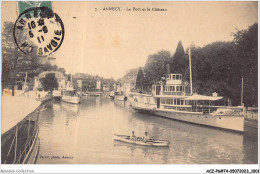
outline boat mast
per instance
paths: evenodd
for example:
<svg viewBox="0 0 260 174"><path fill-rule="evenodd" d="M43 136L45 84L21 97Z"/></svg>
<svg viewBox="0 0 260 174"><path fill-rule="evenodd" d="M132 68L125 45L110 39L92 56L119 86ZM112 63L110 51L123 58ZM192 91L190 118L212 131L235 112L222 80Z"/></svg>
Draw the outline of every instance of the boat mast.
<svg viewBox="0 0 260 174"><path fill-rule="evenodd" d="M190 95L192 95L192 90L193 92L192 87L192 76L191 63L191 58L190 45L189 46L189 62L190 76Z"/></svg>
<svg viewBox="0 0 260 174"><path fill-rule="evenodd" d="M241 87L241 106L243 106L243 75L242 77L242 81L241 84L242 82Z"/></svg>
<svg viewBox="0 0 260 174"><path fill-rule="evenodd" d="M25 91L27 84L27 72L26 70L26 75L24 85L24 92L23 93L27 92Z"/></svg>
<svg viewBox="0 0 260 174"><path fill-rule="evenodd" d="M73 83L72 78L72 73L71 75L71 79L70 77L71 82L70 83L70 87L74 88L73 87Z"/></svg>

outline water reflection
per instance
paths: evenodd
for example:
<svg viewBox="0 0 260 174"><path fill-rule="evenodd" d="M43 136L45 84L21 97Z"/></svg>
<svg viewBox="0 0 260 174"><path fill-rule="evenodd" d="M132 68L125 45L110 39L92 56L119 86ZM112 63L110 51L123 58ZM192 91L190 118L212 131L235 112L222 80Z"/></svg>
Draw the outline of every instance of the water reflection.
<svg viewBox="0 0 260 174"><path fill-rule="evenodd" d="M257 142L254 137L248 138L247 134L239 134L227 131L195 125L166 119L142 113L137 112L130 107L128 102L120 101L112 101L108 98L98 97L83 97L80 105L76 105L60 102L53 102L50 107L40 113L39 121L41 145L40 155L45 156L50 156L54 155L61 158L50 159L46 158L39 158L37 163L56 163L61 164L65 163L86 164L105 164L109 163L116 164L126 164L130 163L137 164L161 164L165 163L178 164L202 163L207 164L216 164L257 163ZM143 136L145 131L159 139L165 139L171 142L169 148L164 148L146 147L119 142L113 140L113 133L129 135L133 129L135 132L136 136ZM62 158L64 156L73 158Z"/></svg>
<svg viewBox="0 0 260 174"><path fill-rule="evenodd" d="M167 163L169 151L170 151L168 147L155 147L143 146L135 145L118 141L115 140L114 143L114 147L116 147L121 150L128 151L131 155L132 156L139 156L140 154L143 155L144 158L150 158L152 161L165 164Z"/></svg>

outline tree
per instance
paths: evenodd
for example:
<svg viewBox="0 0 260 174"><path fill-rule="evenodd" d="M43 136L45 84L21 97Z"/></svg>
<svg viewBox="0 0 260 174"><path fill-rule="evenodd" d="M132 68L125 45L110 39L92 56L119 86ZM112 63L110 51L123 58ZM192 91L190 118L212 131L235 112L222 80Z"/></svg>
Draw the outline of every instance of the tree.
<svg viewBox="0 0 260 174"><path fill-rule="evenodd" d="M161 80L162 77L166 77L167 73L166 65L171 62L170 61L171 55L169 51L161 50L163 51L160 51L155 54L148 56L144 69L144 73L146 77L147 81L147 88L151 87L152 84Z"/></svg>
<svg viewBox="0 0 260 174"><path fill-rule="evenodd" d="M41 79L41 83L43 86L44 91L50 91L52 95L53 90L56 88L58 88L58 81L56 77L55 78L55 73L49 73L48 75L47 73L45 77Z"/></svg>
<svg viewBox="0 0 260 174"><path fill-rule="evenodd" d="M218 95L225 96L232 99L232 105L239 105L241 96L241 80L243 76L244 82L244 99L243 101L246 106L252 106L258 104L258 91L257 93L258 85L258 39L257 41L258 24L254 24L246 30L241 30L233 33L234 39L230 42L224 42L220 41L209 44L201 48L195 47L191 48L192 62L193 86L199 93L203 94L210 95L214 92L220 93Z"/></svg>
<svg viewBox="0 0 260 174"><path fill-rule="evenodd" d="M144 85L144 77L143 72L141 67L140 67L137 75L136 84L137 89L142 89L143 91Z"/></svg>
<svg viewBox="0 0 260 174"><path fill-rule="evenodd" d="M172 58L171 61L171 72L174 73L181 73L183 76L185 72L189 65L188 58L187 54L185 54L184 49L180 40L179 42L176 49L175 53Z"/></svg>
<svg viewBox="0 0 260 174"><path fill-rule="evenodd" d="M239 30L235 33L233 33L234 37L234 41L236 45L237 53L240 62L241 76L243 76L244 82L244 102L247 106L258 105L258 23L255 23L246 30Z"/></svg>
<svg viewBox="0 0 260 174"><path fill-rule="evenodd" d="M8 87L8 86L12 86L12 95L14 95L14 86L17 80L20 79L20 80L24 79L26 71L33 70L37 69L38 60L36 55L29 54L25 54L19 50L16 44L15 43L13 36L13 30L14 24L11 22L4 22L2 34L2 85L2 89ZM22 35L24 35L24 31L20 30L15 34L18 38ZM28 77L32 76L30 75L32 74L28 73ZM23 79L22 77L23 74Z"/></svg>
<svg viewBox="0 0 260 174"><path fill-rule="evenodd" d="M192 67L193 81L193 89L196 89L196 92L207 95L212 95L213 92L217 92L220 96L225 96L232 99L232 104L239 104L240 93L240 75L236 53L235 46L234 42L215 42L202 47L204 48L192 47L191 50Z"/></svg>

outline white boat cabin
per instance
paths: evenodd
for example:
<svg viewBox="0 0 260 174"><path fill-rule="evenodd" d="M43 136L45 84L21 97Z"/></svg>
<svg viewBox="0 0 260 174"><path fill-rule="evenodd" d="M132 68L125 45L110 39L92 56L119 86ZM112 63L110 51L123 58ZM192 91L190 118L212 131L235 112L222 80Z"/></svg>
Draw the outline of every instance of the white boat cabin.
<svg viewBox="0 0 260 174"><path fill-rule="evenodd" d="M164 82L160 81L159 84L152 85L152 94L155 95L186 95L187 92L189 92L188 82L184 84L182 80L182 74L168 74L166 78L166 82Z"/></svg>

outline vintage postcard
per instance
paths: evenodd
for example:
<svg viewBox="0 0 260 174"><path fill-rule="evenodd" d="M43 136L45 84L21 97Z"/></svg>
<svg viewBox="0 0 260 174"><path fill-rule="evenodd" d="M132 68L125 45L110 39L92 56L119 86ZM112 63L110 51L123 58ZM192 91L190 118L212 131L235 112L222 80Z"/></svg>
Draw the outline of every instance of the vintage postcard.
<svg viewBox="0 0 260 174"><path fill-rule="evenodd" d="M1 1L1 163L4 168L1 172L12 173L32 173L26 170L17 171L8 169L8 164L174 164L231 164L236 166L223 168L209 167L199 172L208 173L259 173L258 158L258 1L203 1L199 2L175 1L162 2L158 1L77 1ZM240 164L256 164L248 167L241 168ZM194 172L184 167L183 171Z"/></svg>

